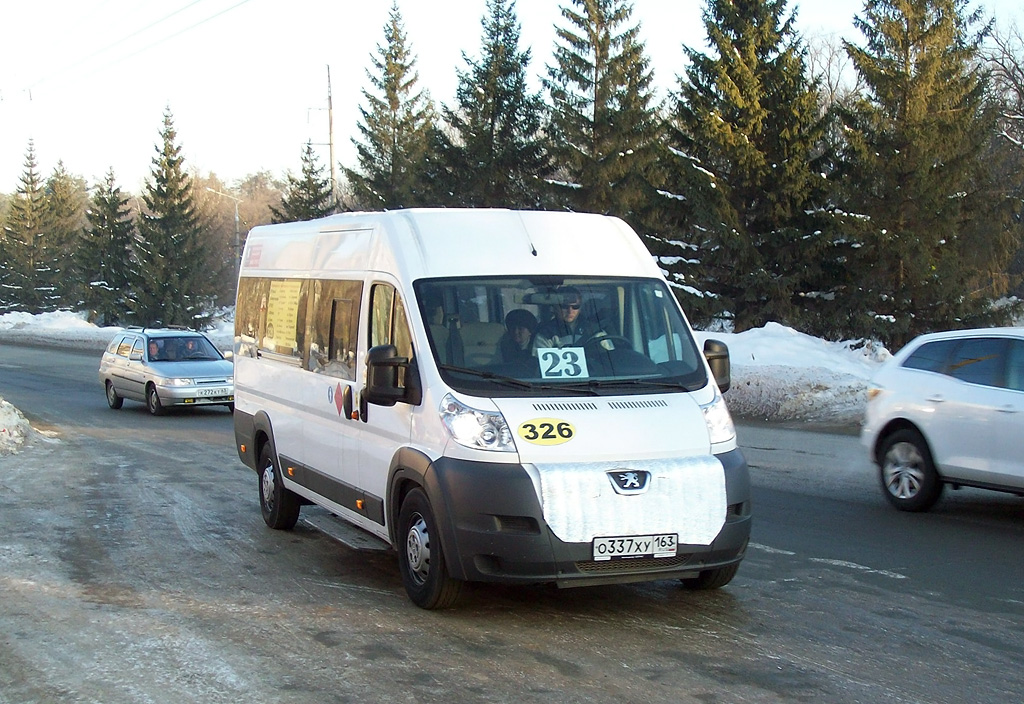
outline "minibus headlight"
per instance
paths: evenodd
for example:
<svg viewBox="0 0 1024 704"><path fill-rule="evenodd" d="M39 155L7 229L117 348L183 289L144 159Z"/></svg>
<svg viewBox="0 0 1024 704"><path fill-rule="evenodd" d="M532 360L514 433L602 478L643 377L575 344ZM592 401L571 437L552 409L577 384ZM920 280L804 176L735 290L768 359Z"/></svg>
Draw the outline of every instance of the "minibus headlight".
<svg viewBox="0 0 1024 704"><path fill-rule="evenodd" d="M734 425L724 399L716 387L714 399L708 404L701 407L705 418L711 444L718 444L728 442L734 439L736 434Z"/></svg>
<svg viewBox="0 0 1024 704"><path fill-rule="evenodd" d="M483 411L469 407L454 398L451 394L447 394L442 400L439 411L442 421L453 439L459 444L469 448L506 452L514 452L515 448L509 428L503 416L499 413Z"/></svg>

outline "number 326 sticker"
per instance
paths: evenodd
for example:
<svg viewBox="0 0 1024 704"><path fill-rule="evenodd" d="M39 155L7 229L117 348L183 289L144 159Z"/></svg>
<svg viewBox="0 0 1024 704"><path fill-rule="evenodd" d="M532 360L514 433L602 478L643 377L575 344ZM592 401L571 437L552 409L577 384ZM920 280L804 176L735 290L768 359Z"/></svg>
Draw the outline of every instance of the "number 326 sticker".
<svg viewBox="0 0 1024 704"><path fill-rule="evenodd" d="M541 445L557 445L567 442L573 438L576 432L574 426L570 423L562 420L550 418L541 418L524 421L518 428L518 435L530 443Z"/></svg>

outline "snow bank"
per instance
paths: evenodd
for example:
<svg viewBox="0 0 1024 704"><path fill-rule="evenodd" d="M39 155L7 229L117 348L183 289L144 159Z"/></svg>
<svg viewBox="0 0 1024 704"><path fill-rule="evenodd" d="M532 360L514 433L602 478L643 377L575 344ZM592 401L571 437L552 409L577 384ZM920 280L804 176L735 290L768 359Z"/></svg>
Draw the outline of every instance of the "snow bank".
<svg viewBox="0 0 1024 704"><path fill-rule="evenodd" d="M0 397L0 456L11 454L19 450L30 431L30 425L19 410Z"/></svg>
<svg viewBox="0 0 1024 704"><path fill-rule="evenodd" d="M731 412L735 417L778 422L803 421L831 425L852 426L859 424L863 413L869 380L879 366L892 355L877 343L861 341L830 342L804 334L776 323L770 323L763 327L739 333L697 332L698 344L709 338L719 339L729 347L732 370L732 387L725 395Z"/></svg>

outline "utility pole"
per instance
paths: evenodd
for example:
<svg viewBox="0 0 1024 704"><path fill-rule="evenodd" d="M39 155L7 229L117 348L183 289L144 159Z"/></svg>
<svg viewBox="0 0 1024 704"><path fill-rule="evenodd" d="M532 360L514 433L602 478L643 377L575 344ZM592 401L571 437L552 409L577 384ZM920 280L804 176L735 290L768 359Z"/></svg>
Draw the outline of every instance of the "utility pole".
<svg viewBox="0 0 1024 704"><path fill-rule="evenodd" d="M239 271L241 251L240 234L240 225L238 205L242 199L232 195L207 187L206 190L210 192L232 200L234 201L234 256L235 274L236 282L238 277Z"/></svg>
<svg viewBox="0 0 1024 704"><path fill-rule="evenodd" d="M338 197L336 173L336 164L334 156L333 110L331 81L330 74L330 67L328 63L327 68L327 94L328 116L329 144L329 154L331 170L331 187L332 195L336 205L338 201Z"/></svg>

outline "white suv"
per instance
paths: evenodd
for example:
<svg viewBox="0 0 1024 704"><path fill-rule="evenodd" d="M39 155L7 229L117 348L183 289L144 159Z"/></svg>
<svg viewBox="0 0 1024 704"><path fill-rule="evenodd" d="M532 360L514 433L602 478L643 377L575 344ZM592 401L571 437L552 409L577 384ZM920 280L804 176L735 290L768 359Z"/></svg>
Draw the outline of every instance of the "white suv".
<svg viewBox="0 0 1024 704"><path fill-rule="evenodd" d="M896 508L908 511L926 511L938 500L945 484L1007 491L1024 496L1024 327L968 330L928 334L912 340L873 376L861 437L879 468L884 494Z"/></svg>

